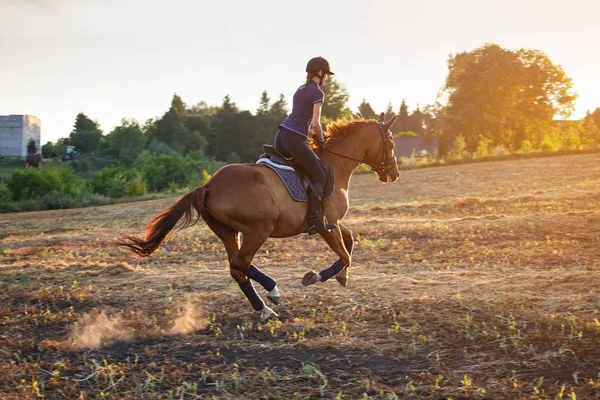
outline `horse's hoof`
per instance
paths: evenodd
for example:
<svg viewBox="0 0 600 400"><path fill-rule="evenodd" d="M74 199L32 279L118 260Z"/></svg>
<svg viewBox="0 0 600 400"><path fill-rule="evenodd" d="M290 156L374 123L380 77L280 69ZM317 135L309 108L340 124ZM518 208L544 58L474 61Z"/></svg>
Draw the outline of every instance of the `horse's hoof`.
<svg viewBox="0 0 600 400"><path fill-rule="evenodd" d="M345 275L339 274L335 276L335 278L338 282L338 283L344 287L347 287L348 285L348 279L347 275Z"/></svg>
<svg viewBox="0 0 600 400"><path fill-rule="evenodd" d="M321 278L320 274L319 274L314 271L309 271L311 272L306 273L304 277L303 278L302 283L304 286L308 286L312 284L317 283Z"/></svg>
<svg viewBox="0 0 600 400"><path fill-rule="evenodd" d="M267 293L266 297L270 300L273 304L278 305L280 304L280 294L278 289L277 286L274 289Z"/></svg>
<svg viewBox="0 0 600 400"><path fill-rule="evenodd" d="M273 310L267 306L265 306L261 311L261 317L260 315L261 322L264 322L271 318L277 318L278 316L278 314Z"/></svg>

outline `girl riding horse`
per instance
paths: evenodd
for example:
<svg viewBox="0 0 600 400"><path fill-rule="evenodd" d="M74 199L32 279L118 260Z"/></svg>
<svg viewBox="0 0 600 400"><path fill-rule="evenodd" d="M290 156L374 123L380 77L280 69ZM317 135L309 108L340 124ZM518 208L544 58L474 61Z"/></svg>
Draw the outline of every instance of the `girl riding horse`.
<svg viewBox="0 0 600 400"><path fill-rule="evenodd" d="M306 231L306 216L309 211L306 203L294 200L277 174L263 164L231 164L222 168L203 186L195 189L155 216L148 225L143 239L126 234L118 243L129 248L141 256L149 256L158 248L172 230L192 225L201 217L222 242L226 250L230 267L230 273L263 321L277 314L265 304L254 288L252 281L259 283L267 292L267 298L275 304L279 303L280 295L276 282L252 263L255 255L269 237L278 238L294 236ZM350 179L359 162L372 167L382 182L395 182L399 176L392 135L389 130L395 119L385 122L382 114L379 121L359 119L337 122L328 126L328 138L324 137L317 119L322 103L316 95L321 93L315 78L321 83L325 81L329 67L321 60L318 69L310 71L303 93L298 94L298 108L283 124L278 136L279 149L313 161L318 160L309 148L304 149L294 135L302 141L304 134L308 133L307 106L311 101L313 105L312 117L314 133L319 141L325 140L326 146L316 150L320 158L331 166L335 176L335 187L333 195L325 201L324 216L337 225L331 228L315 220L314 228L325 240L339 258L331 266L318 272L312 271L306 273L302 281L305 286L326 281L334 276L343 287L347 285L353 242L352 232L340 223L349 208L348 192ZM319 174L315 167L315 184L319 183ZM286 133L290 128L302 130L295 132ZM240 244L240 232L244 238ZM193 210L198 213L194 219Z"/></svg>

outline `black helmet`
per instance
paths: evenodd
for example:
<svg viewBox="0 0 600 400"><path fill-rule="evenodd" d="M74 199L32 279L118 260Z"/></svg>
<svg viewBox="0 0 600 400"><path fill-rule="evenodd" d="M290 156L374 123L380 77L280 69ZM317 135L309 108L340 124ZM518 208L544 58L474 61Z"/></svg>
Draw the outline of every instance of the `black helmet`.
<svg viewBox="0 0 600 400"><path fill-rule="evenodd" d="M333 74L335 73L331 72L329 62L325 59L321 57L317 57L310 59L306 67L306 72L313 72L321 70L324 70L326 74L331 75L335 75Z"/></svg>

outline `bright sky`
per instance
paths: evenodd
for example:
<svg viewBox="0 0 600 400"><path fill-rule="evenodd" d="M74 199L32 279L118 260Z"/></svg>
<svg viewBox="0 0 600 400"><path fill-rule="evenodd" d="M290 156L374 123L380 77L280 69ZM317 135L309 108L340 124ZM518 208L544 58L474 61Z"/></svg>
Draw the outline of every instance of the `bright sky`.
<svg viewBox="0 0 600 400"><path fill-rule="evenodd" d="M578 97L574 119L600 106L600 53L596 50L600 31L598 0L508 0L498 1L466 0L444 1L312 0L299 1L269 0L172 0L168 1L136 0L0 0L0 114L31 114L42 119L42 142L68 136L78 112L82 111L99 122L106 134L126 116L142 122L165 113L175 92L190 106L203 100L217 106L228 93L240 108L255 112L262 91L266 89L273 100L282 92L290 102L294 91L305 79L304 67L309 58L319 55L328 58L339 81L347 86L353 111L365 97L377 112L383 111L390 101L396 111L405 98L410 110L434 102L447 74L446 60L450 54L473 49L489 41L510 49L533 48L542 50L572 78Z"/></svg>

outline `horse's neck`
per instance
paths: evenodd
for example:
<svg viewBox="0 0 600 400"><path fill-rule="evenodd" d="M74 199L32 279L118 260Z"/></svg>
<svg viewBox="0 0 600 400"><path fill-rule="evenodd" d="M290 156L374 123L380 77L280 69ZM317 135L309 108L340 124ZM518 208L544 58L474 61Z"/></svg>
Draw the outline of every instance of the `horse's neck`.
<svg viewBox="0 0 600 400"><path fill-rule="evenodd" d="M332 153L326 151L319 154L319 157L328 163L334 170L336 178L336 188L339 188L347 190L349 186L349 182L352 175L363 155L363 146L357 145L360 141L355 142L345 138L330 149ZM342 155L349 158L340 157L340 155Z"/></svg>

